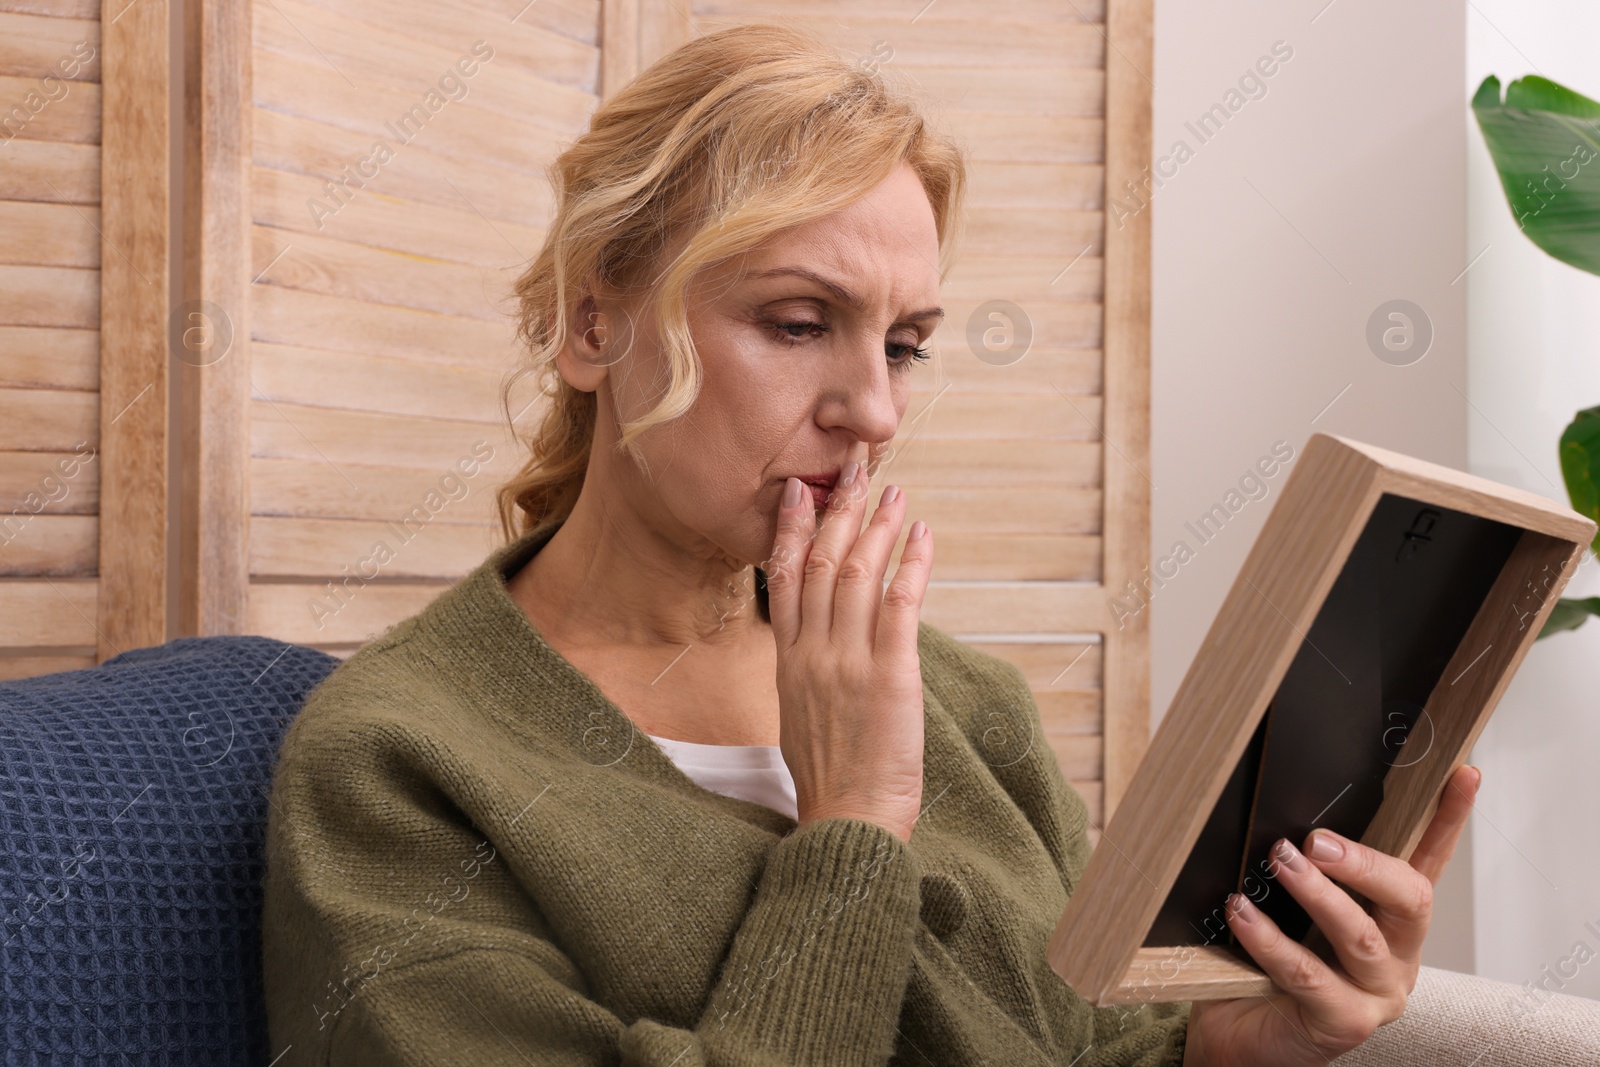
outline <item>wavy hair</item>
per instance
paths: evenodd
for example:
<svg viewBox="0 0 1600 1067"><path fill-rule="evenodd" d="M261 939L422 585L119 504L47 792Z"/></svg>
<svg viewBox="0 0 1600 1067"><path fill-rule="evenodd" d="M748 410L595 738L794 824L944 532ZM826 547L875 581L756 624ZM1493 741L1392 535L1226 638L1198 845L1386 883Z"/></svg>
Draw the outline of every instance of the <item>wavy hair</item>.
<svg viewBox="0 0 1600 1067"><path fill-rule="evenodd" d="M932 129L909 95L890 88L880 72L848 61L809 33L771 23L751 23L696 38L656 62L594 111L588 128L548 168L556 205L542 248L515 284L518 337L532 355L505 382L501 404L510 423L513 388L524 378L534 376L547 407L525 440L528 456L518 472L497 490L501 525L506 538L570 515L581 489L595 432L597 396L566 384L555 361L583 298L595 284L625 296L642 296L661 336L670 374L662 398L650 412L623 426L618 447L637 455L634 442L647 428L687 412L701 388L701 369L687 325L687 290L697 273L744 253L781 231L842 209L871 191L903 162L914 168L933 208L943 278L951 261L967 176L961 146ZM682 249L666 263L662 252L677 243Z"/></svg>

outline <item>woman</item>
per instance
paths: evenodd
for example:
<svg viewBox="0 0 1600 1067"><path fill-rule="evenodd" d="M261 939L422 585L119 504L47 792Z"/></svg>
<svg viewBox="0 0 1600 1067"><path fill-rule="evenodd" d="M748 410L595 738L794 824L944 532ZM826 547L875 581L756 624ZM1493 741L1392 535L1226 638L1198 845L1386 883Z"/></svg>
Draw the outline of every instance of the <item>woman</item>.
<svg viewBox="0 0 1600 1067"><path fill-rule="evenodd" d="M1093 1010L1048 969L1043 946L1089 856L1085 805L1040 743L1038 715L1020 670L919 621L936 539L919 520L889 574L909 498L889 485L869 510L869 483L906 410L914 366L925 358L965 183L962 155L876 80L794 31L747 26L696 39L656 65L602 107L555 167L558 208L543 249L518 284L523 330L551 398L526 466L501 494L511 542L433 604L360 650L316 690L286 736L272 792L265 913L265 979L274 1048L316 1064L1139 1064L1322 1064L1400 1014L1416 974L1430 891L1464 821L1477 774L1465 768L1410 866L1347 842L1343 858L1308 860L1285 841L1279 876L1336 945L1341 967L1330 968L1236 898L1229 925L1286 994L1269 999ZM1328 878L1332 875L1374 901L1376 922ZM720 779L697 757L721 756Z"/></svg>

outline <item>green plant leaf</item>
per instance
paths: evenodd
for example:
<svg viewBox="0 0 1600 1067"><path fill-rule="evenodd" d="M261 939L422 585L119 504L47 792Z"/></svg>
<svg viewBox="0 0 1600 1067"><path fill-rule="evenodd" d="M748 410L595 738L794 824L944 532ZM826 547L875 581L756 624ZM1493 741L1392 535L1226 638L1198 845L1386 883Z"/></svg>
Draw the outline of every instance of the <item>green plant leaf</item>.
<svg viewBox="0 0 1600 1067"><path fill-rule="evenodd" d="M1481 84L1472 101L1473 111L1495 164L1514 218L1530 240L1555 258L1591 273L1600 274L1600 103L1546 79L1531 75L1510 83L1502 103L1498 78L1491 75Z"/></svg>
<svg viewBox="0 0 1600 1067"><path fill-rule="evenodd" d="M1600 615L1600 597L1592 597L1584 599L1559 599L1537 638L1541 639L1555 633L1575 629L1583 624L1592 615Z"/></svg>
<svg viewBox="0 0 1600 1067"><path fill-rule="evenodd" d="M1579 411L1564 431L1559 442L1560 465L1571 503L1574 510L1600 524L1600 406ZM1600 532L1590 546L1600 555Z"/></svg>

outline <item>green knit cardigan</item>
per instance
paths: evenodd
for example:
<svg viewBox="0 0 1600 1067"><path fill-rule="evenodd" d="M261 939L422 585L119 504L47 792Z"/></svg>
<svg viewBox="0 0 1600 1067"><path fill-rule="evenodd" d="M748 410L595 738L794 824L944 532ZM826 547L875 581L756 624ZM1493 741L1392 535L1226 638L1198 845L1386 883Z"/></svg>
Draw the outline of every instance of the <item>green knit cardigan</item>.
<svg viewBox="0 0 1600 1067"><path fill-rule="evenodd" d="M1021 671L923 622L918 635L925 704L924 810L908 843L873 822L833 817L800 828L785 814L696 785L581 672L544 641L504 585L560 526L551 521L506 545L426 608L363 647L316 688L285 736L270 798L263 927L264 979L272 1048L282 1065L760 1065L1019 1065L1179 1067L1184 1056L1188 1003L1094 1009L1051 971L1044 946L1090 854L1085 803L1058 770Z"/></svg>

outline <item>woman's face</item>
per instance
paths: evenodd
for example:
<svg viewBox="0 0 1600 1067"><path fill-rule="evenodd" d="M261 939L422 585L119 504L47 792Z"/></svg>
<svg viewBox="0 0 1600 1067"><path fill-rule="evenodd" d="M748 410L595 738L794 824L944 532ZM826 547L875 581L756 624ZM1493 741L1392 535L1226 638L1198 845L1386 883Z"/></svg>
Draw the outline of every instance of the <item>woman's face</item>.
<svg viewBox="0 0 1600 1067"><path fill-rule="evenodd" d="M779 502L786 478L836 477L846 460L865 464L886 449L907 409L914 375L930 373L918 358L943 314L939 306L938 244L931 205L913 169L903 164L866 197L830 216L795 227L737 261L704 274L688 293L688 323L703 369L703 388L686 415L648 430L639 440L646 470L615 464L621 492L649 526L695 555L758 564L770 556ZM601 419L614 441L615 426L605 413L609 400L624 421L644 415L655 404L668 379L665 357L639 314L615 304L607 315L607 346L620 342L629 356L608 366L600 397ZM637 336L626 337L630 323L640 326Z"/></svg>

